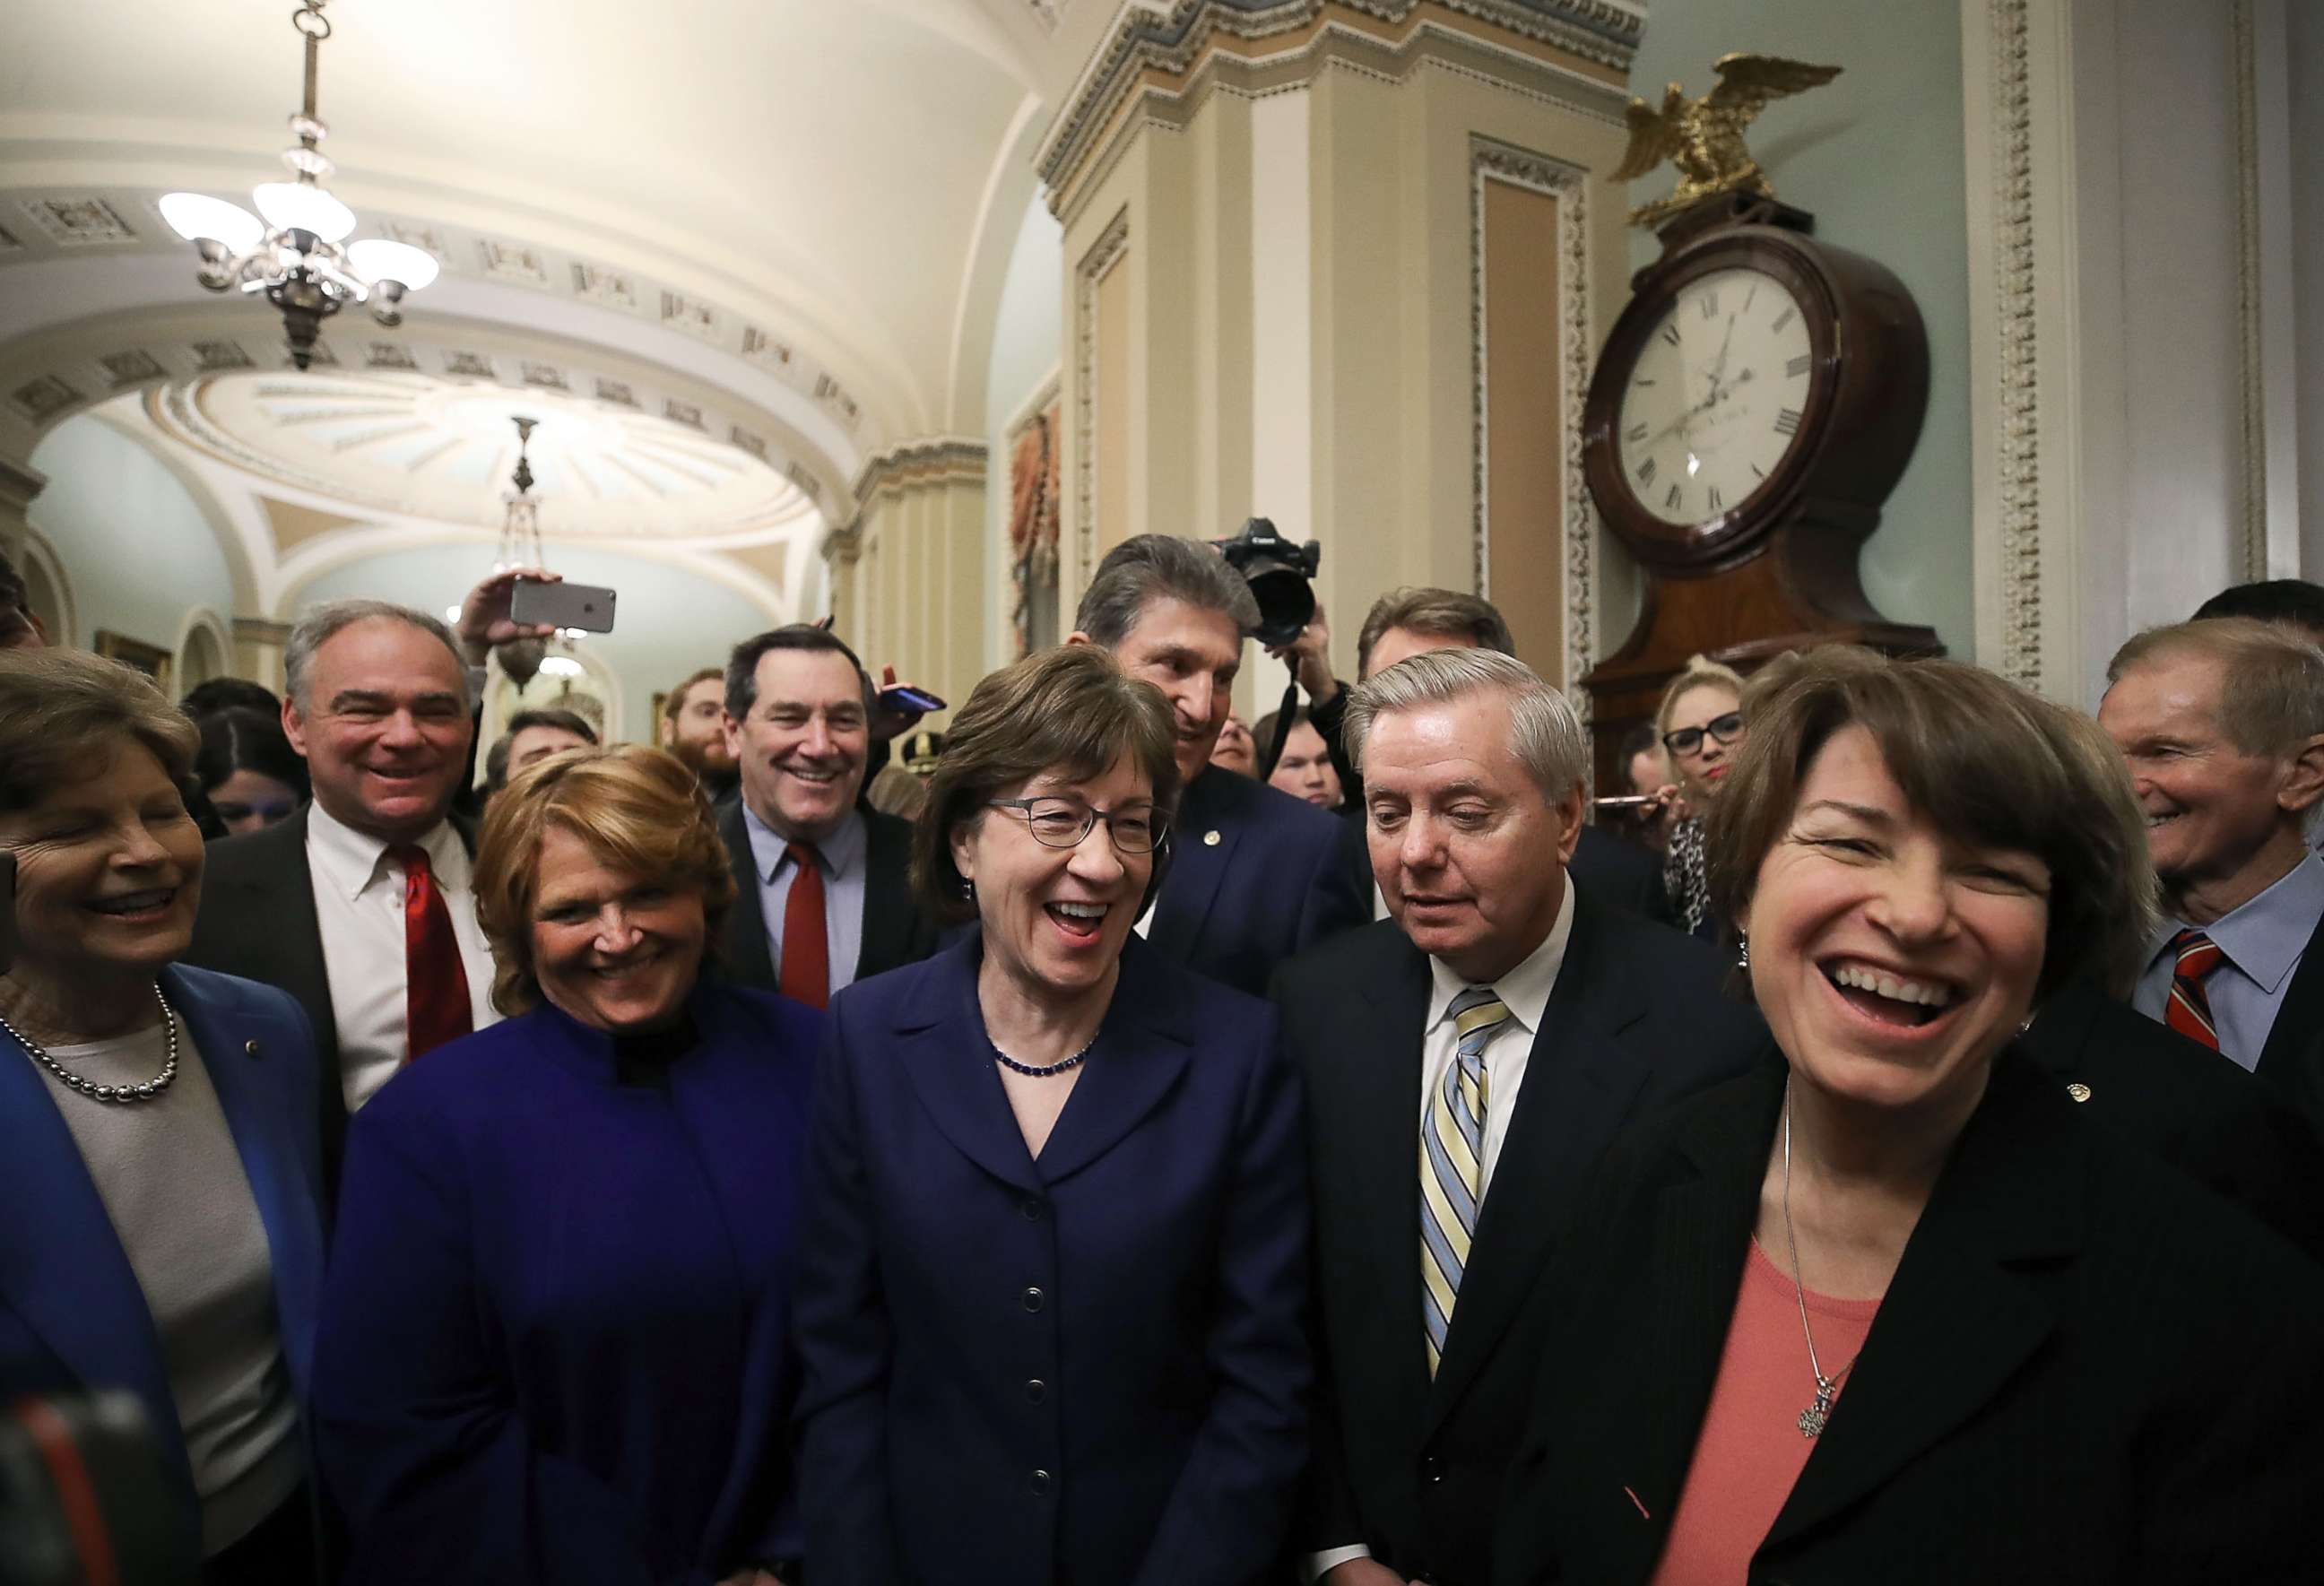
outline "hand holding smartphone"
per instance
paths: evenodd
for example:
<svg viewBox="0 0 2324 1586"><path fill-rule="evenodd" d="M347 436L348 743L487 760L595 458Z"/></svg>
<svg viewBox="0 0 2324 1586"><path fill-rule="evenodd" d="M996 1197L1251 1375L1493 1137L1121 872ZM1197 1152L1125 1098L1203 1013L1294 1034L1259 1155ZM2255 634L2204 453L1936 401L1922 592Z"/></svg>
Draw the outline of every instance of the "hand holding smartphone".
<svg viewBox="0 0 2324 1586"><path fill-rule="evenodd" d="M511 620L520 624L537 624L602 633L613 631L616 593L613 588L560 581L549 582L519 577L512 586L510 607Z"/></svg>

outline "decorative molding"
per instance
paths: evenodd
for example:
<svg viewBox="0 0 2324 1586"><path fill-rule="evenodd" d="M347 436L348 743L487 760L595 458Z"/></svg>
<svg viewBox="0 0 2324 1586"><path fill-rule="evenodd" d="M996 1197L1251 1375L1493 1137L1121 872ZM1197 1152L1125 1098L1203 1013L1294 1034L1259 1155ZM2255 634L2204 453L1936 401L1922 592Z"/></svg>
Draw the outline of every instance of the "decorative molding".
<svg viewBox="0 0 2324 1586"><path fill-rule="evenodd" d="M2240 522L2236 543L2239 580L2255 581L2269 576L2268 417L2263 299L2263 233L2268 222L2260 198L2259 89L2255 78L2255 33L2253 0L2233 0L2231 20L2238 179L2236 193L2237 289L2241 387L2239 417L2242 467L2237 489Z"/></svg>
<svg viewBox="0 0 2324 1586"><path fill-rule="evenodd" d="M1472 420L1472 574L1474 592L1489 600L1489 504L1488 483L1488 344L1485 294L1485 184L1499 180L1553 198L1558 202L1558 310L1561 351L1560 386L1566 690L1587 726L1591 702L1580 682L1595 663L1595 554L1599 525L1582 466L1583 413L1597 341L1591 306L1589 172L1564 161L1474 134L1471 136Z"/></svg>
<svg viewBox="0 0 2324 1586"><path fill-rule="evenodd" d="M119 353L99 356L98 362L105 370L111 386L117 390L167 377L166 371L152 354L143 349L129 349Z"/></svg>
<svg viewBox="0 0 2324 1586"><path fill-rule="evenodd" d="M479 243L479 251L484 272L492 278L538 287L547 287L551 281L540 252L527 245L486 237Z"/></svg>
<svg viewBox="0 0 2324 1586"><path fill-rule="evenodd" d="M1045 32L1054 33L1061 22L1063 12L1071 0L1025 0L1036 21Z"/></svg>
<svg viewBox="0 0 2324 1586"><path fill-rule="evenodd" d="M19 207L51 242L68 247L125 244L139 241L139 235L113 205L100 197L43 198L21 202Z"/></svg>
<svg viewBox="0 0 2324 1586"><path fill-rule="evenodd" d="M856 521L859 525L878 496L924 488L931 484L982 484L987 473L989 449L982 440L960 437L936 437L900 444L871 456L858 475L853 491L858 503Z"/></svg>
<svg viewBox="0 0 2324 1586"><path fill-rule="evenodd" d="M86 400L82 392L59 376L45 373L23 384L12 392L9 399L11 407L28 421L42 426Z"/></svg>
<svg viewBox="0 0 2324 1586"><path fill-rule="evenodd" d="M293 627L292 623L272 619L237 615L231 621L232 638L237 642L279 647L286 645Z"/></svg>
<svg viewBox="0 0 2324 1586"><path fill-rule="evenodd" d="M825 535L821 553L826 561L846 567L853 567L859 561L863 550L863 538L860 528L852 525L844 528L834 528Z"/></svg>
<svg viewBox="0 0 2324 1586"><path fill-rule="evenodd" d="M1098 558L1096 551L1097 339L1096 300L1100 284L1126 254L1130 235L1129 209L1125 207L1109 222L1076 268L1074 323L1075 369L1074 429L1075 432L1075 586L1084 586L1094 575Z"/></svg>
<svg viewBox="0 0 2324 1586"><path fill-rule="evenodd" d="M1557 80L1579 109L1618 120L1626 102L1626 75L1643 28L1645 7L1628 0L1174 0L1165 10L1126 5L1042 143L1036 163L1055 214L1066 216L1091 172L1109 166L1125 135L1144 122L1182 125L1213 87L1252 94L1300 86L1325 61L1343 58L1370 63L1374 73L1399 81L1420 59L1442 55L1462 60L1474 74L1499 81Z"/></svg>

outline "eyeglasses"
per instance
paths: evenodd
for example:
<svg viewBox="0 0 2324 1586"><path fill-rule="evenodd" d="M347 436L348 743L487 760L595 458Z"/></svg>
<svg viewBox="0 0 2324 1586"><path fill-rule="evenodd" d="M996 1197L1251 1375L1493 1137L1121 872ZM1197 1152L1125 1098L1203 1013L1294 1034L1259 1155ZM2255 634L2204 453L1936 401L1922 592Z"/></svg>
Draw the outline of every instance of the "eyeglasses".
<svg viewBox="0 0 2324 1586"><path fill-rule="evenodd" d="M1669 752L1674 755L1692 755L1700 751L1706 733L1722 746L1733 744L1746 731L1745 718L1740 712L1731 712L1715 718L1703 726L1681 729L1664 735L1663 742Z"/></svg>
<svg viewBox="0 0 2324 1586"><path fill-rule="evenodd" d="M1151 804L1102 811L1074 798L1050 797L1043 798L987 800L989 807L1014 809L1022 814L1034 838L1044 845L1059 849L1077 848L1102 818L1116 848L1125 853L1150 853L1159 847L1167 836L1167 822Z"/></svg>

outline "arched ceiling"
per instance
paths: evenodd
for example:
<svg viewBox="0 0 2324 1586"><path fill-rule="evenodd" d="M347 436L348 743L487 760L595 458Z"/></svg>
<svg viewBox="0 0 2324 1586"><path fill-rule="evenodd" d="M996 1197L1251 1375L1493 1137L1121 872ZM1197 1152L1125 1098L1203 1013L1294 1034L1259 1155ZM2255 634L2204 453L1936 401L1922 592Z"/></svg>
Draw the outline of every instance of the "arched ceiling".
<svg viewBox="0 0 2324 1586"><path fill-rule="evenodd" d="M1056 73L1067 11L1111 10L1098 0L733 0L657 9L615 0L332 0L319 83L337 190L377 235L392 223L446 252L448 285L462 273L609 307L744 357L787 358L850 438L821 458L825 473L848 477L851 451L943 429L978 236L1001 166ZM97 282L108 261L153 249L184 259L175 299L198 300L189 253L160 227L150 198L178 186L232 196L281 174L276 160L299 90L300 51L282 0L206 0L201 5L34 5L11 17L0 91L0 303L14 272L69 255L76 278ZM77 236L45 204L107 203L127 234ZM425 324L431 295L414 299L407 329Z"/></svg>

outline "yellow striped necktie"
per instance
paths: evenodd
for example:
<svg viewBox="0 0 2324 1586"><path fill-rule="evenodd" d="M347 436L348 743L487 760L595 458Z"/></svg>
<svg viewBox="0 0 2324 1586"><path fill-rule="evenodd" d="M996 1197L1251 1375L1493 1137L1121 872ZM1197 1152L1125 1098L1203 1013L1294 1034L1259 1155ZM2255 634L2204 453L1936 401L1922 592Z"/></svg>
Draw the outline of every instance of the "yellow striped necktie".
<svg viewBox="0 0 2324 1586"><path fill-rule="evenodd" d="M1455 997L1449 1010L1456 1030L1456 1053L1432 1094L1423 1123L1420 1157L1421 1250L1427 1362L1432 1379L1438 1369L1464 1268L1474 1234L1482 1191L1485 1123L1489 1103L1489 1083L1482 1052L1494 1033L1510 1017L1508 1009L1489 988L1469 988Z"/></svg>

